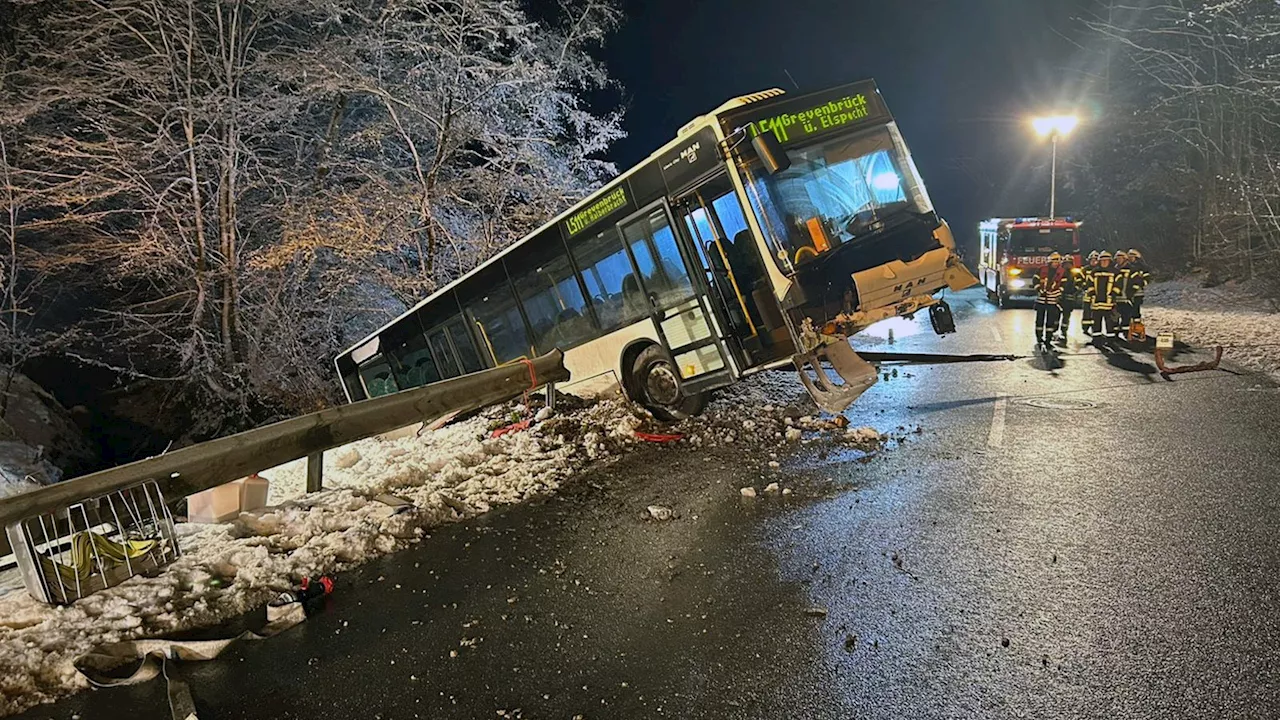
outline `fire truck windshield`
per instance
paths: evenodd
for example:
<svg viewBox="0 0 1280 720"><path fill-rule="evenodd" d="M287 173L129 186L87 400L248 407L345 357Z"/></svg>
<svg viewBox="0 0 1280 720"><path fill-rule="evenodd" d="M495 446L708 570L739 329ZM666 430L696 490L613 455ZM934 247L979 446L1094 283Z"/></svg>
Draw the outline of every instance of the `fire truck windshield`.
<svg viewBox="0 0 1280 720"><path fill-rule="evenodd" d="M1057 252L1064 254L1075 252L1075 244L1074 239L1076 231L1072 228L1014 228L1010 230L1009 255L1036 255Z"/></svg>

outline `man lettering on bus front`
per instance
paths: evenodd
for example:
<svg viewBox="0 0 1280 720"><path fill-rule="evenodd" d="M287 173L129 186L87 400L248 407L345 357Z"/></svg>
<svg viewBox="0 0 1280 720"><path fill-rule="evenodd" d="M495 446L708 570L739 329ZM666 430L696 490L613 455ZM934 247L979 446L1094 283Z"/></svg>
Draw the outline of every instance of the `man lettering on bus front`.
<svg viewBox="0 0 1280 720"><path fill-rule="evenodd" d="M1058 328L1062 310L1061 305L1064 294L1072 282L1071 276L1062 263L1062 256L1055 252L1050 255L1048 264L1039 271L1033 281L1037 294L1035 305L1037 343L1047 349L1051 348L1055 332Z"/></svg>

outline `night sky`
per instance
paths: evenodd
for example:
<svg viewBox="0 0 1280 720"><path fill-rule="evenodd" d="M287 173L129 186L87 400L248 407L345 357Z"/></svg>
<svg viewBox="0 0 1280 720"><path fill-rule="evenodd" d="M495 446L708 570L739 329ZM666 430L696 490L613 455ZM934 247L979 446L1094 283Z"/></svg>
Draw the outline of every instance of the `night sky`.
<svg viewBox="0 0 1280 720"><path fill-rule="evenodd" d="M1097 3L1087 0L787 0L624 0L625 24L613 37L603 55L614 77L623 84L628 136L615 147L611 157L624 170L672 138L681 125L733 96L776 86L795 93L788 71L801 91L809 92L869 77L876 79L908 142L935 204L962 243L976 244L976 222L986 217L1048 214L1048 146L1033 135L1025 119L1033 113L1056 109L1086 109L1081 93L1102 66L1096 54L1083 50L1079 43L1086 30L1080 21ZM1070 191L1059 186L1059 215L1072 214ZM1070 162L1070 140L1062 144L1060 161Z"/></svg>

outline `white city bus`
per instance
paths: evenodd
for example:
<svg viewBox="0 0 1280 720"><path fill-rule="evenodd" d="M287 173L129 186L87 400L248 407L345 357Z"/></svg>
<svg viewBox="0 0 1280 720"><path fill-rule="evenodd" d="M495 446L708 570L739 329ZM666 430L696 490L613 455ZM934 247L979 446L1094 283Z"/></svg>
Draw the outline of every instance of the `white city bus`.
<svg viewBox="0 0 1280 720"><path fill-rule="evenodd" d="M580 395L619 390L665 419L698 412L706 393L762 369L793 363L821 408L838 413L875 381L876 371L850 348L847 336L879 320L928 308L939 333L954 329L947 306L933 295L944 288L961 289L977 282L957 259L949 227L936 215L907 147L874 82L869 80L797 98L775 89L736 98L685 125L674 140L558 217L437 292L335 358L349 401L385 394L561 349L572 380L562 388ZM844 378L841 384L822 368L825 360Z"/></svg>

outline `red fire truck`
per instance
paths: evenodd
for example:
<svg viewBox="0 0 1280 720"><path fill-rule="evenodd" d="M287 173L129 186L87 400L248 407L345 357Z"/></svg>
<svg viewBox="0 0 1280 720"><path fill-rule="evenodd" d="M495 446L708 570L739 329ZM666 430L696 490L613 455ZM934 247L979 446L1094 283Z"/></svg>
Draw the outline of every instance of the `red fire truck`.
<svg viewBox="0 0 1280 720"><path fill-rule="evenodd" d="M981 222L979 227L981 240L978 278L986 288L988 298L1003 308L1016 299L1034 300L1033 278L1054 252L1060 253L1066 261L1077 267L1081 264L1079 230L1081 223L1068 218L1051 219L1037 218L995 218Z"/></svg>

